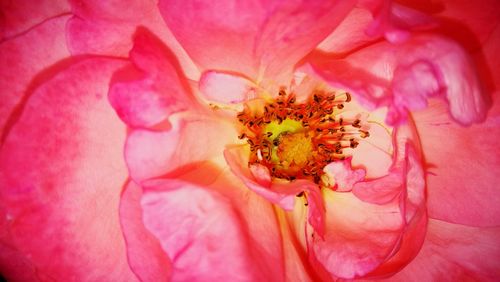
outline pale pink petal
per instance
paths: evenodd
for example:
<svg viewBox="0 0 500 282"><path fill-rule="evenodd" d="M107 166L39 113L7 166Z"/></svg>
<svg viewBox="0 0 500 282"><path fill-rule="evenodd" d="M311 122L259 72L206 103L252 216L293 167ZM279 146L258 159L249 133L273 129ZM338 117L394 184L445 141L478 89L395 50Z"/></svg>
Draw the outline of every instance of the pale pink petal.
<svg viewBox="0 0 500 282"><path fill-rule="evenodd" d="M10 0L2 0L0 3L0 42L21 34L38 25L53 18L65 15L69 15L70 10L67 1L63 0L42 0L38 1L24 0L8 1Z"/></svg>
<svg viewBox="0 0 500 282"><path fill-rule="evenodd" d="M139 183L145 179L157 177L166 174L178 175L201 164L215 157L222 157L225 145L237 135L232 126L210 116L203 116L198 113L196 116L182 115L171 116L171 128L167 131L136 130L132 131L127 140L125 150L125 156L129 169L131 177Z"/></svg>
<svg viewBox="0 0 500 282"><path fill-rule="evenodd" d="M474 65L470 57L456 44L441 37L422 36L415 37L403 44L394 45L386 42L379 43L363 49L343 58L327 57L318 54L312 57L310 67L305 69L319 76L333 86L350 90L358 97L360 102L371 107L389 106L389 111L387 121L390 125L405 122L407 110L420 109L426 106L428 98L435 96L443 97L448 103L451 116L458 122L465 125L480 122L484 120L487 108L486 99Z"/></svg>
<svg viewBox="0 0 500 282"><path fill-rule="evenodd" d="M440 103L431 103L429 108L421 112L414 113L414 119L419 132L429 172L427 180L429 186L428 195L428 201L429 213L431 217L451 222L476 226L494 226L500 222L500 196L498 192L499 174L494 172L500 165L500 154L496 137L500 135L500 104L497 100L484 123L466 128L456 124L448 117L446 108Z"/></svg>
<svg viewBox="0 0 500 282"><path fill-rule="evenodd" d="M340 162L333 162L326 166L324 170L326 174L333 182L335 186L335 190L341 192L351 191L354 184L364 179L365 175L365 171L362 169L352 169L351 164L351 160L350 158Z"/></svg>
<svg viewBox="0 0 500 282"><path fill-rule="evenodd" d="M111 74L118 68L124 66L122 61L100 58L88 58L71 65L35 90L25 105L21 116L7 137L0 152L0 197L10 222L14 246L29 256L40 280L51 280L66 281L70 278L77 281L94 280L135 281L136 277L131 271L127 262L124 242L118 219L118 210L120 190L127 177L127 171L123 158L122 145L126 136L126 129L110 107L105 96Z"/></svg>
<svg viewBox="0 0 500 282"><path fill-rule="evenodd" d="M158 240L145 227L143 221L142 207L140 203L142 195L142 188L132 182L128 182L125 186L121 196L120 207L120 221L123 231L126 244L128 261L132 270L138 277L142 281L168 281L171 274L171 263L167 255L162 249Z"/></svg>
<svg viewBox="0 0 500 282"><path fill-rule="evenodd" d="M495 281L500 275L500 245L498 239L500 236L500 228L496 227L492 228L479 228L453 224L437 220L430 220L426 240L418 256L406 267L400 272L388 280L391 281L491 281Z"/></svg>
<svg viewBox="0 0 500 282"><path fill-rule="evenodd" d="M134 37L134 47L130 53L130 58L133 64L115 73L113 79L109 94L110 102L124 122L133 127L150 127L166 119L170 114L190 108L190 104L194 102L183 75L175 55L156 37L146 29L139 28Z"/></svg>
<svg viewBox="0 0 500 282"><path fill-rule="evenodd" d="M239 103L247 100L255 95L255 89L251 82L245 78L240 76L228 73L224 73L215 71L207 71L201 76L199 83L199 87L202 95L207 99L211 101L225 103Z"/></svg>
<svg viewBox="0 0 500 282"><path fill-rule="evenodd" d="M199 186L176 180L162 180L146 184L144 194L141 202L144 213L144 221L146 226L160 241L162 247L172 260L173 266L172 281L217 281L221 280L240 281L253 281L270 279L268 268L274 266L264 266L257 262L262 258L256 255L258 246L253 246L250 237L245 228L245 223L227 199L215 192L211 192ZM282 281L283 277L274 277L274 278ZM266 236L265 232L260 236Z"/></svg>
<svg viewBox="0 0 500 282"><path fill-rule="evenodd" d="M350 278L361 277L373 271L389 257L398 243L404 228L404 224L397 201L382 206L362 202L350 193L340 192L334 192L330 190L323 190L323 197L325 197L326 215L326 229L324 239L308 236L309 250L317 262L317 267L324 267L332 277Z"/></svg>
<svg viewBox="0 0 500 282"><path fill-rule="evenodd" d="M48 20L28 31L24 34L3 42L0 45L0 87L1 91L0 116L0 132L3 132L5 126L12 126L13 120L9 121L9 117L13 112L19 114L21 109L14 110L24 102L23 97L28 96L33 92L36 87L42 83L58 69L57 65L48 69L46 68L69 55L65 42L65 25L69 16L62 16Z"/></svg>
<svg viewBox="0 0 500 282"><path fill-rule="evenodd" d="M160 11L165 21L176 37L196 63L204 69L214 69L232 71L247 75L252 79L256 79L260 71L265 71L263 78L270 79L269 74L276 75L290 70L294 64L309 52L331 32L342 20L354 5L354 1L326 1L300 2L281 1L255 2L244 2L220 1L215 4L210 1L166 1L159 1Z"/></svg>

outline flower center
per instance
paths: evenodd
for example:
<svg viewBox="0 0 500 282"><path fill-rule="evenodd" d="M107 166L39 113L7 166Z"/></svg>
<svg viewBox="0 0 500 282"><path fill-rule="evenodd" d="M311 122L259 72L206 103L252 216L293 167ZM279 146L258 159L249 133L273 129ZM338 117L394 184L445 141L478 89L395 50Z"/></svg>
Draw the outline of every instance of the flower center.
<svg viewBox="0 0 500 282"><path fill-rule="evenodd" d="M358 138L365 138L369 136L369 132L363 128L359 116L351 119L345 119L339 115L344 107L344 103L351 102L351 97L349 93L335 94L317 90L305 103L297 104L294 93L286 94L285 90L280 90L279 96L271 101L257 107L250 102L245 105L245 109L237 115L239 121L242 125L240 139L246 139L250 147L249 165L258 163L267 167L273 177L293 180L299 178L312 180L318 184L323 173L323 168L331 162L345 159L346 155L345 148L356 148L358 144Z"/></svg>

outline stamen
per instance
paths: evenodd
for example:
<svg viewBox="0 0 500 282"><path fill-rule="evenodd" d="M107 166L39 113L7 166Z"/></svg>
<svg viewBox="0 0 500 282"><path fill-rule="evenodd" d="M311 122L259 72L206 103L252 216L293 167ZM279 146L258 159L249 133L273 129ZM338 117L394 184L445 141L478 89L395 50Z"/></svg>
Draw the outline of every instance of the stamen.
<svg viewBox="0 0 500 282"><path fill-rule="evenodd" d="M292 181L296 179L309 179L319 184L324 173L323 168L330 163L345 159L344 149L349 148L355 149L359 144L358 138L365 138L369 136L369 132L361 129L361 119L351 120L336 116L338 110L344 108L344 103L351 102L351 95L347 92L337 95L320 91L314 92L304 104L296 104L296 97L294 93L287 94L285 88L281 88L276 99L265 104L262 110L252 110L250 106L245 106L244 110L237 114L237 118L243 126L242 131L238 138L246 140L250 147L249 165L256 163L266 166L273 177Z"/></svg>

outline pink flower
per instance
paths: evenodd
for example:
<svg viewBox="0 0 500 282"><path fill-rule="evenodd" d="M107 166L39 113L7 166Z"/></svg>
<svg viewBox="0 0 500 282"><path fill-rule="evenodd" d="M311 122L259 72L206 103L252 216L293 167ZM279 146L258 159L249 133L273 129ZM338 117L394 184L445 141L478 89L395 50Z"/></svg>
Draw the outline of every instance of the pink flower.
<svg viewBox="0 0 500 282"><path fill-rule="evenodd" d="M2 4L0 88L2 92L0 167L0 273L10 281L254 281L329 281L361 278L399 280L493 280L499 276L499 194L495 187L499 158L494 138L499 134L497 91L499 77L494 71L499 62L494 53L500 44L498 9L493 1L436 3L429 1L384 1L242 2L166 1L153 2L43 1L34 4L24 0Z"/></svg>

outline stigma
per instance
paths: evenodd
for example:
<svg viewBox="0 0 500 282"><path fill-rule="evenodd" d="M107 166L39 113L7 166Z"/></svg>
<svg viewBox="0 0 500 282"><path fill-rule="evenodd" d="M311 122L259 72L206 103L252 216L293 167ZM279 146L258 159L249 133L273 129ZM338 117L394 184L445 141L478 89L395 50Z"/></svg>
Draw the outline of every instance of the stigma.
<svg viewBox="0 0 500 282"><path fill-rule="evenodd" d="M363 127L361 118L344 119L340 114L347 103L351 102L351 94L344 92L339 94L319 90L312 93L304 103L297 103L295 94L281 89L277 97L264 102L254 104L250 100L245 106L243 110L236 115L241 126L239 138L245 140L250 147L249 165L259 164L268 168L272 177L289 180L302 179L309 179L319 184L324 173L323 168L332 162L345 160L346 156L346 148L354 149L358 146L360 139L369 137L369 131Z"/></svg>

